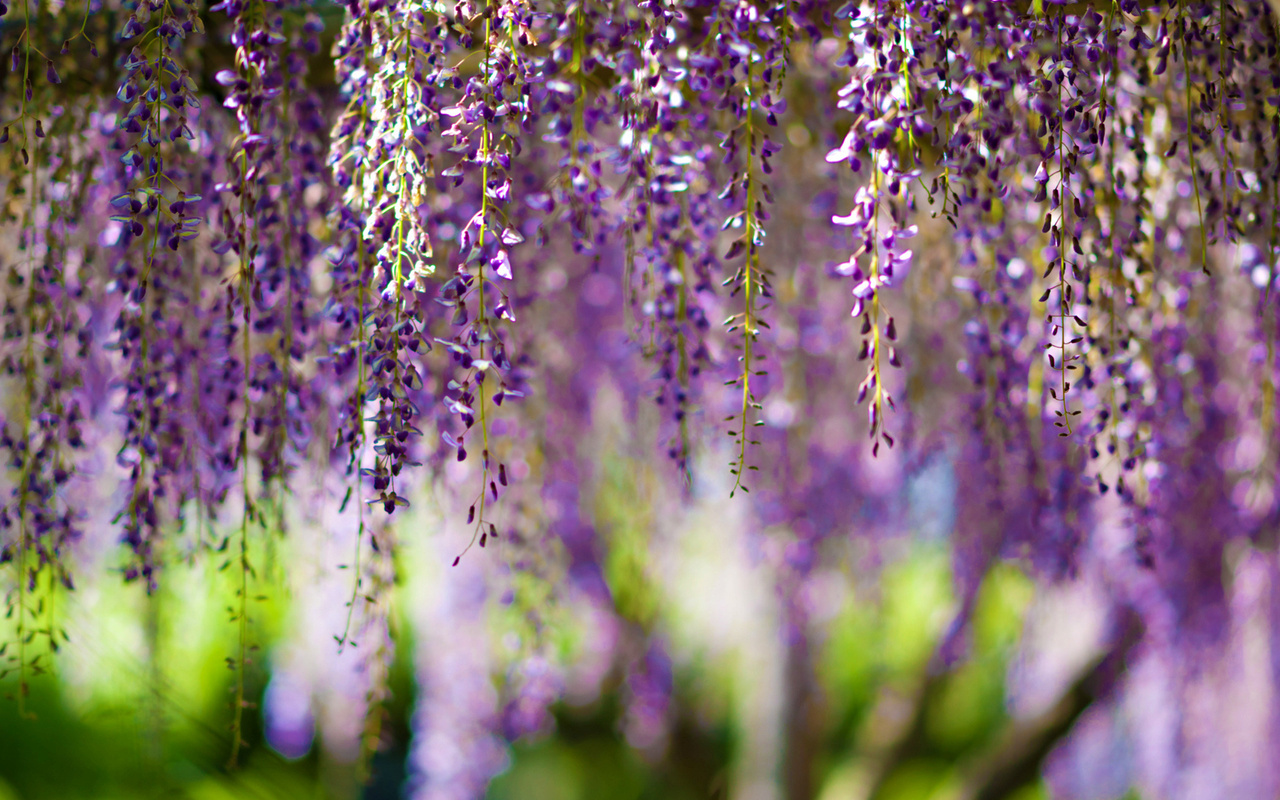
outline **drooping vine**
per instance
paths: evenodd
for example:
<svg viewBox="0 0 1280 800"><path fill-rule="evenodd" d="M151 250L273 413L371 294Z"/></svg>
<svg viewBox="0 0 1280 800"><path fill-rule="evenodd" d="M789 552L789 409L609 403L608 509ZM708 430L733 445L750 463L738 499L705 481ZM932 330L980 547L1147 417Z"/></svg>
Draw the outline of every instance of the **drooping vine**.
<svg viewBox="0 0 1280 800"><path fill-rule="evenodd" d="M753 535L785 537L787 614L809 624L796 593L840 535L912 528L910 485L926 463L944 463L958 485L953 546L961 633L990 566L1009 558L1046 582L1105 574L1110 610L1209 639L1230 610L1224 575L1243 551L1273 553L1279 516L1276 381L1280 51L1274 6L1236 1L946 2L939 0L648 0L629 6L595 0L430 0L36 2L1 2L0 299L0 552L13 619L4 656L24 688L62 644L63 599L98 553L127 581L154 592L171 564L209 560L225 569L236 643L230 661L232 763L245 754L265 628L254 606L302 551L343 572L336 646L360 664L364 708L386 698L400 552L440 536L431 556L480 581L528 630L509 654L467 660L469 691L505 674L504 695L473 704L509 721L512 738L545 730L558 685L542 603L587 595L616 624L610 540L585 497L601 462L590 438L614 414L628 433L608 439L670 503L699 503L722 480ZM667 703L661 644L645 629L616 664L636 709ZM477 734L484 783L498 769L490 739ZM478 620L478 598L436 618ZM456 730L487 731L498 724L477 712ZM422 671L438 678L454 663L431 655ZM310 519L342 547L313 546Z"/></svg>

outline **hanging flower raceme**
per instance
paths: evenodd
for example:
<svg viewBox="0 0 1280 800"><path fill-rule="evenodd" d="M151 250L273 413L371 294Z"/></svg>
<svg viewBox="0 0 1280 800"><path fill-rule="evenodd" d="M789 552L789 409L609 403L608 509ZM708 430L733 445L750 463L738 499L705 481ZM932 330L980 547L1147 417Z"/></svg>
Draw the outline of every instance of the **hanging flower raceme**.
<svg viewBox="0 0 1280 800"><path fill-rule="evenodd" d="M333 128L328 162L333 172L336 189L342 192L342 201L332 211L335 242L327 253L333 285L323 314L330 323L326 336L332 343L326 360L336 387L329 400L336 405L333 450L344 451L347 475L360 471L365 443L365 404L370 393L367 363L369 356L369 315L375 301L370 297L369 252L363 233L366 203L363 198L364 174L369 168L366 143L372 125L366 105L359 101L368 89L372 62L370 52L372 32L360 2L346 3L349 16L334 44L338 84L348 102ZM364 510L362 482L358 477L355 484L357 508Z"/></svg>
<svg viewBox="0 0 1280 800"><path fill-rule="evenodd" d="M283 18L273 5L257 0L224 0L210 10L226 13L231 23L230 43L235 47L235 70L223 70L214 77L229 92L222 105L234 112L237 131L226 150L225 179L215 187L222 194L221 238L214 251L232 253L238 262L233 283L229 284L221 304L226 316L225 340L240 380L241 411L235 448L224 460L240 472L242 505L236 561L240 580L230 620L238 627L239 650L231 662L236 670L230 763L235 765L240 747L252 622L249 612L249 584L254 571L250 558L250 525L266 522L250 485L252 456L257 455L264 488L284 479L283 459L287 434L283 426L269 424L279 419L281 391L287 394L292 353L279 351L276 335L286 316L296 310L281 302L282 253L275 228L281 221L283 140L282 133L284 79L280 67L279 48L286 43Z"/></svg>
<svg viewBox="0 0 1280 800"><path fill-rule="evenodd" d="M549 212L553 204L565 218L574 253L591 255L597 265L601 259L600 247L608 243L619 222L610 212L611 191L604 180L603 168L605 152L599 128L610 121L625 118L626 91L599 91L596 72L611 68L626 72L635 61L627 37L632 27L628 19L614 15L587 0L569 0L559 18L549 57L539 63L541 73L564 77L530 86L531 99L548 126L544 139L563 150L546 206Z"/></svg>
<svg viewBox="0 0 1280 800"><path fill-rule="evenodd" d="M373 281L384 295L400 300L406 287L420 289L435 269L430 238L420 211L429 198L430 165L436 150L427 139L435 130L435 120L440 108L437 94L447 74L440 69L450 37L443 19L424 3L391 1L370 9L371 47L378 70L371 75L368 156L375 165L364 174L362 208L367 218L364 235L380 245L374 255L377 260Z"/></svg>
<svg viewBox="0 0 1280 800"><path fill-rule="evenodd" d="M271 326L263 332L274 333L267 385L271 388L272 400L264 403L257 422L271 434L260 450L264 484L270 485L277 476L287 476L303 459L313 438L322 393L315 375L305 368L318 344L317 321L319 314L312 269L320 254L325 202L330 195L332 174L324 162L326 125L319 93L308 84L306 54L318 52L323 23L315 14L306 11L300 26L290 34L284 68L286 77L281 98L280 124L282 144L278 152L278 168L282 178L275 204L281 239L268 239L265 263L257 270L264 298L271 310ZM277 510L283 512L282 498Z"/></svg>
<svg viewBox="0 0 1280 800"><path fill-rule="evenodd" d="M294 75L287 87L280 52L288 43L284 17L273 3L231 1L218 4L212 10L225 12L230 20L237 69L220 71L215 77L228 93L222 105L234 112L238 130L226 161L226 179L220 183L223 201L222 224L225 240L218 248L238 255L240 293L232 299L232 319L239 318L247 410L241 421L252 441L240 456L247 459L250 448L257 457L264 493L284 482L291 441L304 441L303 398L297 370L306 343L309 320L307 254L299 250L308 244L303 193L315 179L318 158L302 165L313 177L296 172L288 157L296 136L315 137L317 121L309 119L310 132L294 121L290 94L303 94L296 56L288 66ZM304 21L304 35L315 35L306 31L319 20ZM238 324L230 324L227 332L234 337Z"/></svg>
<svg viewBox="0 0 1280 800"><path fill-rule="evenodd" d="M771 171L769 161L780 147L766 135L765 124L776 125L775 112L785 111L785 100L773 105L767 88L772 84L779 43L775 20L749 3L741 2L717 10L722 14L711 23L710 50L695 57L717 80L713 81L718 97L717 107L726 110L734 128L720 136L725 162L734 170L717 195L732 211L721 224L721 230L741 230L723 259L728 262L743 259L722 285L733 286L728 295L741 305L742 311L726 316L726 334L735 335L738 367L726 385L735 386L741 397L735 412L724 420L734 424L727 432L735 439L737 452L729 468L735 479L731 495L741 488L747 492L746 473L756 468L749 463L749 448L760 443L747 430L763 424L756 417L761 407L753 386L764 373L759 367L764 357L759 346L760 329L769 325L762 320L763 303L771 297L769 270L762 264L760 254L770 216L764 207L773 201L765 176Z"/></svg>
<svg viewBox="0 0 1280 800"><path fill-rule="evenodd" d="M126 21L120 38L136 42L123 62L124 77L117 93L116 142L120 150L116 178L122 191L111 198L121 254L111 287L122 303L112 344L126 364L125 445L117 459L131 472L129 494L119 518L123 520L124 538L135 556L125 573L127 579L145 578L149 586L155 586L156 548L162 525L161 498L166 495L165 478L181 468L185 437L176 417L168 416L182 385L168 376L182 374L184 364L171 336L163 335L157 324L183 305L181 261L173 253L198 234L199 218L190 214L202 196L180 188L183 174L181 144L195 140L191 122L198 105L195 82L177 60L186 36L204 31L196 9L182 2L142 1Z"/></svg>
<svg viewBox="0 0 1280 800"><path fill-rule="evenodd" d="M857 358L868 361L867 376L858 389L858 403L868 402L869 433L876 453L882 441L892 447L895 438L886 431L885 412L896 407L882 366L902 366L895 344L898 334L894 317L885 311L881 291L904 279L914 252L902 243L916 235L917 227L907 223L907 212L912 206L909 184L921 176L919 138L931 131L933 126L913 101L913 93L920 93L913 76L921 72L913 36L917 22L908 4L876 4L877 11L864 16L853 7L847 49L837 65L851 68L850 82L840 89L838 106L855 117L841 145L826 155L827 163L848 163L852 172L861 175L865 157L869 174L856 192L851 212L831 217L834 224L848 227L855 250L836 270L853 281L852 317L861 320L862 343Z"/></svg>
<svg viewBox="0 0 1280 800"><path fill-rule="evenodd" d="M643 5L636 54L626 50L617 60L619 69L633 61L619 89L625 129L618 140L614 161L626 178L620 196L627 222L626 280L636 324L635 336L657 367L658 388L654 396L668 422L667 451L687 480L691 478L690 461L696 424L690 419L703 399L702 380L710 367L708 300L715 294L712 278L719 259L712 244L719 235L719 206L711 167L715 153L706 140L711 80L701 59L695 64L670 48L677 21L669 8L657 3Z"/></svg>
<svg viewBox="0 0 1280 800"><path fill-rule="evenodd" d="M410 502L395 486L404 467L417 464L409 450L422 414L410 396L424 389L422 355L431 348L427 320L416 317L417 297L427 291L435 266L425 211L432 197L431 184L441 142L436 131L444 93L457 73L444 63L455 39L446 19L426 3L356 3L338 46L352 100L333 135L352 144L347 156L335 162L339 186L344 188L343 228L356 239L346 244L340 265L355 263L356 273L342 291L356 293L359 339L346 351L357 355L359 373L357 393L348 412L349 425L363 428L363 405L377 400L373 466L366 468L377 496L367 502L381 504L388 513ZM348 432L348 441L360 440L364 433Z"/></svg>
<svg viewBox="0 0 1280 800"><path fill-rule="evenodd" d="M42 122L34 122L28 144L35 158L26 160L10 174L33 189L20 217L23 228L4 273L11 292L0 310L4 330L0 345L0 380L7 381L12 400L0 414L0 450L7 476L0 502L0 563L13 565L17 579L4 597L6 616L14 622L3 674L17 673L21 696L29 691L28 677L45 671L48 659L35 646L55 654L67 639L53 614L51 602L62 588L73 589L71 550L82 535L81 511L72 499L73 482L86 449L83 383L78 372L88 363L90 341L82 332L78 298L83 295L83 276L75 275L69 240L78 234L76 221L83 215L86 202L83 177L60 169L94 138L91 131L78 137L65 131L68 126L83 126L86 121L70 113L51 120L50 132L62 134L48 142Z"/></svg>
<svg viewBox="0 0 1280 800"><path fill-rule="evenodd" d="M474 525L472 541L484 545L498 530L485 514L508 483L507 467L490 439L490 417L507 398L523 396L523 390L508 383L513 370L501 324L515 320L513 303L504 286L515 278L510 251L525 238L511 220L512 160L520 154L519 139L534 126L528 85L539 64L530 51L535 46L531 9L521 3L497 4L490 1L469 16L467 8L456 22L478 32L481 63L478 73L462 83L462 91L455 104L442 111L453 123L442 134L463 157L443 173L461 186L469 172L473 181L472 208L479 207L458 232L457 272L441 289L439 303L453 311L453 335L439 339L458 371L447 383L443 406L462 423L461 434L442 431L444 442L455 450L458 462L467 459L466 439L479 422L480 487L468 513L468 523Z"/></svg>

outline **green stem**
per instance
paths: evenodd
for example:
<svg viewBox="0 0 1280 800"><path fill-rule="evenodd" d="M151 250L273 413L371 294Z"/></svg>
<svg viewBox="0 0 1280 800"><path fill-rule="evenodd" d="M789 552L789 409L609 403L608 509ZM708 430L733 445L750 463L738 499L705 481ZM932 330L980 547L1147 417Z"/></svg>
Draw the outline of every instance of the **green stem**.
<svg viewBox="0 0 1280 800"><path fill-rule="evenodd" d="M1187 155L1198 216L1201 247L1202 270L1206 275L1210 274L1207 265L1207 243L1192 133L1193 118L1192 113L1192 78L1190 70L1190 59L1186 41L1186 18L1184 10L1184 0L1178 0L1178 18L1177 22L1180 40L1180 47L1184 69L1184 95L1186 118L1186 131Z"/></svg>

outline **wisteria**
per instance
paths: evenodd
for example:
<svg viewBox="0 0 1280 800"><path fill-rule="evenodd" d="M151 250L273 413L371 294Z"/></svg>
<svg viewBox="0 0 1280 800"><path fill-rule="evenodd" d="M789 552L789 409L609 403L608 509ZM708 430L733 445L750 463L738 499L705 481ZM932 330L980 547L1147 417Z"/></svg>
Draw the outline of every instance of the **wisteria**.
<svg viewBox="0 0 1280 800"><path fill-rule="evenodd" d="M258 681L278 632L257 609L287 594L333 603L326 641L359 687L363 761L373 763L394 660L410 660L419 685L404 790L414 797L481 797L517 747L550 735L560 703L610 687L621 703L619 734L650 761L678 746L682 659L660 559L709 507L739 555L770 575L788 680L809 696L813 652L840 635L819 599L831 581L886 575L913 536L945 540L954 600L923 670L924 692L985 645L973 622L993 575L1011 565L1045 593L1089 586L1105 615L1083 704L1022 769L1074 798L1072 766L1106 726L1088 715L1140 704L1132 676L1160 672L1172 697L1225 668L1219 648L1253 635L1280 649L1280 403L1280 6L1241 0L641 0L340 0L0 0L0 76L0 553L9 623L0 651L21 703L70 638L57 609L87 581L118 580L156 604L180 565L210 564L235 644L227 654L231 765L253 746ZM265 729L291 751L310 746L323 674L296 656L271 679ZM1212 748L1194 749L1191 711L1130 781L1149 797L1194 797ZM1267 720L1248 749L1280 737L1280 658L1265 669ZM578 614L609 635L595 662L561 638ZM426 540L432 588L406 591L406 556ZM781 771L812 755L799 708ZM1274 762L1240 783L1268 797L1280 790ZM293 574L314 571L340 590L316 592ZM325 561L294 569L297 551Z"/></svg>

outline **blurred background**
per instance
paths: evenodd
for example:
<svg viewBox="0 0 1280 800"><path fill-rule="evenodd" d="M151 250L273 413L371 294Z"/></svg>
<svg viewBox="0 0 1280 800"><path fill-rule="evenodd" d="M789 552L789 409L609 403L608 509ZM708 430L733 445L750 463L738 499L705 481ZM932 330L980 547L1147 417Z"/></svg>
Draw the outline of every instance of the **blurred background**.
<svg viewBox="0 0 1280 800"><path fill-rule="evenodd" d="M344 630L349 577L302 527L274 541L265 570L289 560L291 580L261 580L254 618L257 641L247 694L246 750L237 769L227 769L236 636L224 603L234 592L213 558L173 564L153 596L103 570L82 570L96 581L50 595L50 619L67 633L47 673L30 677L26 701L0 703L0 798L392 798L404 796L619 800L646 798L877 798L885 800L976 797L1048 798L1041 776L1045 752L1080 715L1091 698L1071 698L1072 685L1097 658L1102 612L1081 582L1050 598L1013 565L988 572L973 606L969 642L961 657L941 658L957 609L947 537L954 480L946 463L921 471L905 490L914 526L872 548L855 538L834 541L797 588L785 533L744 534L743 507L712 486L677 518L656 518L644 465L615 455L599 458L589 506L608 546L595 584L579 576L555 594L525 571L516 578L493 548L472 551L451 569L460 517L411 511L393 555L398 582L383 589L384 628L368 622L339 645ZM1090 779L1099 796L1123 796L1124 774ZM371 664L388 664L385 693L372 689ZM13 697L19 677L10 674L3 687Z"/></svg>

